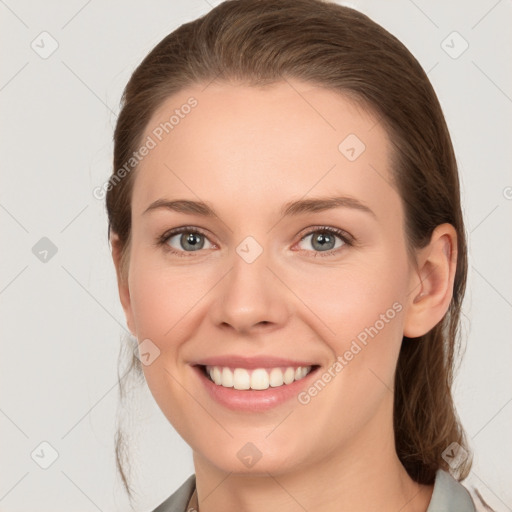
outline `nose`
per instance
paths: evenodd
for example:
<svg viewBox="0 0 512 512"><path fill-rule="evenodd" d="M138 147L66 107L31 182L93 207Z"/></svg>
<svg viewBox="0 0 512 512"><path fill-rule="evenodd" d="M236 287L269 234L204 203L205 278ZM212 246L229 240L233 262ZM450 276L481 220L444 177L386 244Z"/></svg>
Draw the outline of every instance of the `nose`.
<svg viewBox="0 0 512 512"><path fill-rule="evenodd" d="M233 264L230 270L217 286L214 300L209 310L211 318L216 326L226 330L232 330L239 334L249 334L253 332L262 330L269 331L282 327L287 321L290 315L291 304L287 289L277 277L275 270L271 268L268 254L264 251L256 260L249 262L235 252L233 256Z"/></svg>

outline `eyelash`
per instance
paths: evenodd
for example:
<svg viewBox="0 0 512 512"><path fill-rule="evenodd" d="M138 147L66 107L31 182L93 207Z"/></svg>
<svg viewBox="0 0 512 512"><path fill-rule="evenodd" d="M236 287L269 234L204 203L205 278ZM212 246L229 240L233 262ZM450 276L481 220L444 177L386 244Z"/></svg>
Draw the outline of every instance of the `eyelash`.
<svg viewBox="0 0 512 512"><path fill-rule="evenodd" d="M300 250L301 252L314 253L313 257L321 256L322 257L331 256L339 252L345 246L353 246L355 241L353 237L346 232L340 229L327 226L317 226L308 231L300 238L299 242L303 241L308 236L315 233L330 234L336 235L338 237L344 242L344 245L335 249L324 251L320 251ZM162 247L167 251L179 257L191 257L195 251L178 251L167 244L168 240L175 235L183 233L188 233L199 234L207 238L207 235L201 230L192 226L183 226L166 232L157 238L157 245Z"/></svg>

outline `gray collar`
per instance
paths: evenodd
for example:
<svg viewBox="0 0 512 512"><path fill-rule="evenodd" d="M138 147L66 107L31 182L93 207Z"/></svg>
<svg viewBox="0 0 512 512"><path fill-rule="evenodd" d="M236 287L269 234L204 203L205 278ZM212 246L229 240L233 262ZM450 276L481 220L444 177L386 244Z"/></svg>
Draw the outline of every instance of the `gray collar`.
<svg viewBox="0 0 512 512"><path fill-rule="evenodd" d="M475 512L475 507L472 499L467 489L447 472L443 470L438 470L436 474L433 493L430 503L426 512ZM194 491L196 482L195 478L195 474L191 474L187 479L174 493L156 508L151 512L189 512L185 510L191 496Z"/></svg>
<svg viewBox="0 0 512 512"><path fill-rule="evenodd" d="M454 511L461 512L475 512L475 508L474 503L467 489L459 482L447 472L443 470L437 470L432 497L426 512L450 512Z"/></svg>

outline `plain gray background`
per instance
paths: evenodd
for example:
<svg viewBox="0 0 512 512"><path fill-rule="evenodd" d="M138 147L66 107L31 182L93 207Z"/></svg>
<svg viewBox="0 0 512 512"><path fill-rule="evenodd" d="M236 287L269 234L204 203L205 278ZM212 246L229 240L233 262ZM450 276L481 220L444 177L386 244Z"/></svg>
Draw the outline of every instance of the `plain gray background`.
<svg viewBox="0 0 512 512"><path fill-rule="evenodd" d="M219 2L196 0L136 2L85 0L39 2L0 0L1 72L0 76L1 156L0 220L2 228L0 294L2 347L0 421L1 436L0 511L63 511L128 510L128 503L115 472L113 442L118 392L116 372L117 354L125 322L119 299L107 239L107 221L103 202L94 198L93 189L103 183L111 173L112 135L122 89L140 60L166 35L181 24L202 15ZM451 133L460 168L464 209L470 247L470 272L463 317L468 349L454 388L457 406L475 453L474 468L465 485L477 484L487 501L498 511L512 510L511 429L512 423L511 342L512 314L512 175L511 171L512 63L511 0L454 1L449 2L420 0L365 1L341 2L359 9L397 36L414 54L426 70L440 98ZM189 447L177 436L146 390L142 388L133 420L133 469L138 496L137 511L150 510L172 493L194 470Z"/></svg>

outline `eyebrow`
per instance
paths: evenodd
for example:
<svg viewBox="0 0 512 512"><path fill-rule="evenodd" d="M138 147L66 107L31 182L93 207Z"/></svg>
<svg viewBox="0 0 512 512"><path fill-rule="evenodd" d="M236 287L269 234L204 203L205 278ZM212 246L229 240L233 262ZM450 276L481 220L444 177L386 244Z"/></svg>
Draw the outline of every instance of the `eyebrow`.
<svg viewBox="0 0 512 512"><path fill-rule="evenodd" d="M366 205L353 197L336 196L334 197L324 197L296 200L284 204L280 211L281 216L295 216L307 213L313 213L341 207L359 210L370 214L376 219L375 213ZM213 217L217 216L213 208L201 201L183 200L184 199L176 200L158 199L149 205L143 214L159 209L164 209L182 213L194 214L206 217Z"/></svg>

